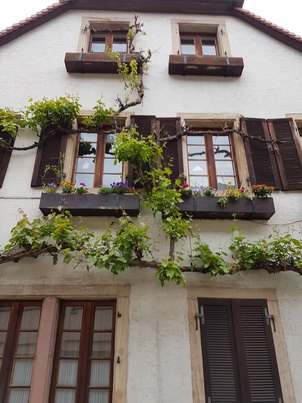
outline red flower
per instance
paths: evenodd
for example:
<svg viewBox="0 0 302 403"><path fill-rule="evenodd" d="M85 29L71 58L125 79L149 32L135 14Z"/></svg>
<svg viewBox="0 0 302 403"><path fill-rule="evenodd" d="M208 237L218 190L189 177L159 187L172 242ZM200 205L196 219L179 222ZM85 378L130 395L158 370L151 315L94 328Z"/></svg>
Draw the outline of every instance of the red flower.
<svg viewBox="0 0 302 403"><path fill-rule="evenodd" d="M182 188L188 188L190 186L188 184L184 184L183 183Z"/></svg>

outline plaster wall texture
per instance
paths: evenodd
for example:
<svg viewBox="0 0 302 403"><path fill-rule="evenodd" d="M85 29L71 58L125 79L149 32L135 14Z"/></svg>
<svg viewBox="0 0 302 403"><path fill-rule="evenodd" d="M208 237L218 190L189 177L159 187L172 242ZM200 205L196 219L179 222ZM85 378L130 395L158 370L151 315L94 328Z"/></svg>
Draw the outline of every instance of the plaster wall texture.
<svg viewBox="0 0 302 403"><path fill-rule="evenodd" d="M138 37L137 49L150 49L154 51L148 77L144 80L147 88L143 108L138 106L132 110L139 114L153 114L164 116L173 116L177 113L185 112L204 113L237 113L252 117L282 117L287 113L301 112L296 101L300 95L301 84L299 80L301 57L301 53L277 41L252 27L233 17L224 17L226 24L232 55L244 58L245 67L241 78L172 76L168 75L168 57L172 52L171 20L182 19L182 15L159 15L142 13L139 17L144 24L147 35ZM76 52L82 17L119 18L125 20L134 18L132 13L70 11L11 42L1 47L0 56L1 60L0 69L1 85L0 106L23 107L30 96L37 100L44 96L53 97L69 93L79 95L84 109L90 109L101 96L107 104L113 104L117 94L121 94L123 88L116 75L67 74L64 65L65 52ZM187 15L186 20L198 21L198 16ZM215 17L210 16L206 19L211 23L215 21Z"/></svg>
<svg viewBox="0 0 302 403"><path fill-rule="evenodd" d="M57 285L66 286L66 296L71 285L87 289L87 297L91 285L129 284L131 288L130 303L128 383L127 392L128 402L159 403L192 403L190 353L186 289L170 284L161 289L152 269L131 268L118 276L95 269L87 272L83 266L75 269L60 262L54 267L49 257L39 257L38 261L30 258L15 265L1 265L1 284L11 289L11 298L37 294L41 285L48 286L50 295ZM140 14L140 20L144 22L147 36L138 38L138 48L156 49L145 84L147 88L143 106L132 109L137 114L153 114L159 116L174 116L178 113L238 113L250 117L277 118L289 113L300 112L298 101L301 91L300 67L302 55L231 16L225 18L232 55L244 58L245 67L241 78L228 78L182 77L168 75L168 55L172 53L171 19L183 18L179 15ZM9 106L15 109L24 106L29 96L39 101L43 96L54 97L67 93L78 94L84 109L91 109L101 94L105 103L114 103L115 95L123 93L123 86L114 75L67 75L63 61L65 52L76 52L82 16L128 19L134 18L132 13L88 12L71 11L0 48L0 107ZM302 387L300 376L302 370L301 321L302 285L300 277L294 273L269 274L265 272L246 272L241 275L212 277L208 275L186 274L188 287L205 287L215 290L222 288L239 289L276 289L297 402L302 403ZM276 192L274 196L276 214L268 221L194 220L193 230L215 250L227 250L230 243L232 226L237 225L250 240L268 236L273 230L286 231L301 231L301 192ZM9 238L9 232L20 217L19 207L31 218L42 217L38 208L41 189L30 188L36 150L25 152L13 152L3 186L0 190L0 246L4 246ZM153 218L150 212L145 211L134 222L143 221L149 224L152 238L156 240L155 258L167 255L168 241L158 231L159 217ZM101 234L115 218L74 218L75 222ZM16 145L30 145L35 138L34 133L20 130L21 137L17 138ZM191 252L194 240L189 239L179 246L187 257ZM209 17L209 22L214 21L216 17ZM197 20L197 16L185 16Z"/></svg>

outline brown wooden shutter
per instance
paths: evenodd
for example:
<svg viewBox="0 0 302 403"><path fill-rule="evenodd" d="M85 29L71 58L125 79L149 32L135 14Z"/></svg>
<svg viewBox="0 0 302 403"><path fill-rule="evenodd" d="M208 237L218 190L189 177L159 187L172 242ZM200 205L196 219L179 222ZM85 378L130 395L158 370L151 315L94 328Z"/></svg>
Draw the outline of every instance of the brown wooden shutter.
<svg viewBox="0 0 302 403"><path fill-rule="evenodd" d="M280 382L274 348L270 322L267 316L268 314L266 300L240 300L234 299L230 300L218 299L199 299L201 318L201 335L205 381L206 401L221 403L231 402L236 403L262 403L283 402Z"/></svg>
<svg viewBox="0 0 302 403"><path fill-rule="evenodd" d="M275 187L277 189L282 189L281 181L276 161L272 144L270 143L263 142L259 140L247 137L244 141L251 185L264 184ZM257 137L266 140L271 140L266 120L260 119L243 118L241 121L241 129L250 136Z"/></svg>
<svg viewBox="0 0 302 403"><path fill-rule="evenodd" d="M53 135L52 135L38 148L35 163L32 179L31 186L34 187L43 186L42 180L45 170L46 165L55 165L59 167L60 159L66 151L67 135L58 131ZM54 182L59 184L60 180L54 173L53 171L49 171L43 178L44 183L50 183ZM42 141L45 136L49 135L49 131L41 134Z"/></svg>
<svg viewBox="0 0 302 403"><path fill-rule="evenodd" d="M174 139L170 141L165 142L165 146L163 152L163 164L166 166L171 165L172 171L171 179L174 181L181 175L183 175L183 166L182 143L182 137ZM158 138L163 139L169 136L176 136L181 130L181 123L180 118L158 118Z"/></svg>
<svg viewBox="0 0 302 403"><path fill-rule="evenodd" d="M248 403L259 402L263 403L282 402L282 394L274 347L270 321L267 317L268 313L267 305L265 300L237 300L235 299L231 301L237 348L239 368L240 374L244 375L243 387L247 398L242 400Z"/></svg>
<svg viewBox="0 0 302 403"><path fill-rule="evenodd" d="M0 186L1 188L4 180L4 179L8 166L12 151L13 150L7 149L0 149ZM0 136L8 145L13 146L15 141L15 138L11 137L8 133L2 132L1 131Z"/></svg>
<svg viewBox="0 0 302 403"><path fill-rule="evenodd" d="M234 330L232 324L230 300L218 299L199 299L200 311L204 317L201 320L201 329L202 351L204 371L206 402L224 402L241 403L244 401L241 397L241 391L240 387L236 353L234 341Z"/></svg>
<svg viewBox="0 0 302 403"><path fill-rule="evenodd" d="M274 145L274 149L283 187L284 190L302 190L302 154L300 140L295 133L293 119L275 119L273 120L268 120L268 124L271 136L275 140L282 141Z"/></svg>
<svg viewBox="0 0 302 403"><path fill-rule="evenodd" d="M137 127L137 131L144 137L152 136L154 134L155 128L155 116L143 115L145 116L135 116L135 115L131 117L131 125L136 125ZM129 186L134 186L138 187L142 185L137 182L137 176L135 172L134 171L132 164L129 163L128 169L127 182ZM150 169L149 168L148 164L146 164L142 167L143 171Z"/></svg>

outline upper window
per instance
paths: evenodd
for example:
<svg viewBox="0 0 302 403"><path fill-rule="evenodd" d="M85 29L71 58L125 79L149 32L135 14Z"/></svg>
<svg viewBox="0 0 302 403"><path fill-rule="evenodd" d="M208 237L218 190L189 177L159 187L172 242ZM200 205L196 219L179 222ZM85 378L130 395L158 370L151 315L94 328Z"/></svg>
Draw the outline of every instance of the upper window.
<svg viewBox="0 0 302 403"><path fill-rule="evenodd" d="M2 302L0 305L0 402L5 402L16 403L27 402L29 397L32 374L41 309L41 302Z"/></svg>
<svg viewBox="0 0 302 403"><path fill-rule="evenodd" d="M103 186L108 186L114 182L120 182L122 179L122 163L114 164L114 155L112 151L112 145L117 135L113 133L87 133L83 132L78 135L76 146L74 180L77 184L84 183L88 188Z"/></svg>
<svg viewBox="0 0 302 403"><path fill-rule="evenodd" d="M50 402L63 403L74 403L95 402L112 403L113 376L114 339L115 309L115 301L109 301L95 302L91 301L63 302L61 306L56 349L54 361L54 367L50 398Z"/></svg>
<svg viewBox="0 0 302 403"><path fill-rule="evenodd" d="M209 186L219 190L226 189L228 184L237 185L234 160L233 144L232 139L229 135L216 135L207 133L202 135L193 135L187 136L187 147L188 165L189 183L191 187L200 187L204 188ZM206 129L199 129L203 131Z"/></svg>
<svg viewBox="0 0 302 403"><path fill-rule="evenodd" d="M114 52L118 52L123 53L127 52L127 32L119 31L101 31L99 32L92 32L91 34L89 50L91 52L105 52L110 49Z"/></svg>
<svg viewBox="0 0 302 403"><path fill-rule="evenodd" d="M219 55L216 34L190 33L181 33L180 38L181 54L188 55L196 54L197 55L208 55L215 56Z"/></svg>

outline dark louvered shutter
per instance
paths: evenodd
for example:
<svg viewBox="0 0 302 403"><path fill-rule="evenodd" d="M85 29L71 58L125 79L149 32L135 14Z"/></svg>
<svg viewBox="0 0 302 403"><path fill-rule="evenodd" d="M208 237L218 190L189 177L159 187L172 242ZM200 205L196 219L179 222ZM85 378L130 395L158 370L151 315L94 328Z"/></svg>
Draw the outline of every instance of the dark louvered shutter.
<svg viewBox="0 0 302 403"><path fill-rule="evenodd" d="M300 140L295 133L293 121L290 119L276 119L272 120L268 120L269 130L272 138L281 141L275 145L275 154L284 190L302 190L302 156Z"/></svg>
<svg viewBox="0 0 302 403"><path fill-rule="evenodd" d="M239 368L240 374L243 374L245 378L243 384L247 398L246 402L256 403L258 402L265 403L282 402L282 394L273 342L270 322L267 318L268 313L266 300L232 300L233 320L239 360Z"/></svg>
<svg viewBox="0 0 302 403"><path fill-rule="evenodd" d="M236 353L234 341L234 332L232 324L230 301L221 299L199 299L200 310L203 315L201 322L201 334L205 384L206 402L217 403L241 403L244 401L241 397L241 391L240 387Z"/></svg>
<svg viewBox="0 0 302 403"><path fill-rule="evenodd" d="M56 133L52 135L38 148L36 158L32 180L31 186L34 187L42 186L42 176L44 183L50 183L54 182L59 184L60 180L51 169L44 177L45 171L45 167L48 165L54 165L59 167L60 161L66 150L67 139L67 135L60 132L56 132ZM41 139L50 134L50 131L41 134Z"/></svg>
<svg viewBox="0 0 302 403"><path fill-rule="evenodd" d="M165 167L171 165L172 171L171 179L174 181L181 175L183 175L183 166L182 143L182 138L181 136L172 140L163 142L165 145L163 152L163 163ZM180 118L158 118L159 125L158 130L159 133L158 136L159 139L164 139L171 136L177 137L181 130L181 123Z"/></svg>
<svg viewBox="0 0 302 403"><path fill-rule="evenodd" d="M283 403L282 394L271 330L266 301L262 300L246 300L200 299L199 304L202 315L201 324L201 333L205 379L206 401L213 403Z"/></svg>
<svg viewBox="0 0 302 403"><path fill-rule="evenodd" d="M7 169L9 162L11 156L12 150L8 149L0 149L0 187L2 187L2 186ZM8 133L2 132L1 131L0 136L9 146L13 146L15 139L11 137Z"/></svg>
<svg viewBox="0 0 302 403"><path fill-rule="evenodd" d="M155 131L155 116L132 116L131 119L131 124L137 126L137 131L144 137L153 136L153 135ZM127 181L129 186L134 186L139 187L142 185L137 182L137 176L135 172L134 171L132 164L129 164L128 168L128 172ZM149 168L148 164L146 164L142 167L143 171L150 169Z"/></svg>
<svg viewBox="0 0 302 403"><path fill-rule="evenodd" d="M266 120L258 119L245 118L241 120L241 129L250 136L244 139L246 154L250 176L251 185L264 184L275 187L277 189L281 189L282 187L273 148L272 143L267 143L251 137L256 137L265 140L271 140Z"/></svg>

